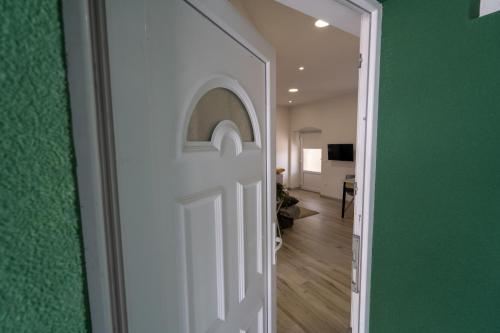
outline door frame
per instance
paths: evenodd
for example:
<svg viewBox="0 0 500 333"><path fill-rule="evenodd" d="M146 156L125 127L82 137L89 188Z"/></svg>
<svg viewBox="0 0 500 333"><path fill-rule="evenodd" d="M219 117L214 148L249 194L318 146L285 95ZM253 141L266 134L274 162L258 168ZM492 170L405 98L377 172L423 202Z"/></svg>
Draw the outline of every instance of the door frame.
<svg viewBox="0 0 500 333"><path fill-rule="evenodd" d="M382 6L377 0L334 0L357 11L361 14L360 48L360 59L361 63L358 87L358 99L356 153L356 175L363 174L363 179L356 176L358 204L355 208L355 223L353 233L353 241L359 236L359 257L355 268L359 277L358 284L358 293L351 292L351 320L352 332L359 333L368 333L370 320L370 303L374 213L376 164L379 90L380 56L382 25Z"/></svg>
<svg viewBox="0 0 500 333"><path fill-rule="evenodd" d="M69 89L71 104L72 126L77 165L76 169L85 257L86 273L92 329L96 332L127 332L127 318L124 288L115 160L112 111L106 36L106 25L104 1L96 0L76 1L64 0L62 5ZM364 135L364 177L357 191L362 198L360 219L363 227L358 232L361 240L360 283L358 314L353 326L353 332L365 333L369 332L369 313L372 239L375 181L380 50L382 7L376 0L309 0L308 4L320 5L332 1L355 10L363 15L361 33L363 64L360 84L366 87L358 98L358 106L363 106L364 114L358 109L358 128ZM236 11L222 4L222 0L182 0L191 4L209 19L231 35L237 42L251 50L266 62L266 104L267 209L267 234L273 236L276 222L274 209L275 205L275 127L276 102L274 98L276 77L274 50ZM276 295L274 237L267 237L268 265L268 284L271 293L267 300L269 309L268 332L276 332Z"/></svg>

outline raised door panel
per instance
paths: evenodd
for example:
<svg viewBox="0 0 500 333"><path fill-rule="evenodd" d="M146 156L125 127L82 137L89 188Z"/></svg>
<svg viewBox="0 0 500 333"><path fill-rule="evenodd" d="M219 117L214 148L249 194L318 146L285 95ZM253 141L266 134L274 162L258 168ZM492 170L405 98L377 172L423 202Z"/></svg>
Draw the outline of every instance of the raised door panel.
<svg viewBox="0 0 500 333"><path fill-rule="evenodd" d="M205 194L199 194L182 202L182 221L183 239L181 240L184 253L183 262L185 266L185 294L186 324L187 331L195 333L207 332L225 320L226 314L226 296L224 273L224 256L222 208L222 193L218 191Z"/></svg>
<svg viewBox="0 0 500 333"><path fill-rule="evenodd" d="M254 314L252 322L245 328L244 329L240 329L240 333L263 333L264 331L263 310L261 307L257 312L258 313Z"/></svg>
<svg viewBox="0 0 500 333"><path fill-rule="evenodd" d="M262 184L261 181L237 183L238 221L238 243L239 261L238 265L239 273L239 299L241 303L244 300L249 287L256 283L258 275L262 275L263 269L263 237L262 214Z"/></svg>

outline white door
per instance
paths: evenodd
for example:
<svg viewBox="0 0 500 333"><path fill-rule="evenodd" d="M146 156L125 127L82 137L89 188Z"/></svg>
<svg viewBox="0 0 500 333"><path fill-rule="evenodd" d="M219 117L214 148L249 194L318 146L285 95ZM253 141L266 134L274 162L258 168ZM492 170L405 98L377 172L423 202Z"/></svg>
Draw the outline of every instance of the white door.
<svg viewBox="0 0 500 333"><path fill-rule="evenodd" d="M253 45L245 44L240 37L245 31L228 31L223 21L212 16L211 9L231 11L226 1L189 2L182 0L107 0L107 13L113 111L126 299L129 331L138 333L211 332L268 332L268 317L273 305L269 298L272 286L269 259L271 230L268 211L271 207L267 194L273 162L268 160L268 131L270 127L269 64L258 56Z"/></svg>
<svg viewBox="0 0 500 333"><path fill-rule="evenodd" d="M321 192L322 182L322 151L321 132L306 132L301 134L301 150L302 188L309 191Z"/></svg>

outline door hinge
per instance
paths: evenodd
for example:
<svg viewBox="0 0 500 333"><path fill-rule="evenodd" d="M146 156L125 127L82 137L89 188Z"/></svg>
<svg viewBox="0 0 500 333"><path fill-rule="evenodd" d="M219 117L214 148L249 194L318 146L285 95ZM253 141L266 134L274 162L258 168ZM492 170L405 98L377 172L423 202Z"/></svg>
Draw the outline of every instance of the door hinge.
<svg viewBox="0 0 500 333"><path fill-rule="evenodd" d="M274 222L273 225L273 233L272 238L274 242L274 250L273 263L275 266L277 259L277 253L281 248L283 244L283 240L281 236L281 234L278 223Z"/></svg>
<svg viewBox="0 0 500 333"><path fill-rule="evenodd" d="M357 182L354 182L353 185L354 194L356 195L358 191L358 187Z"/></svg>
<svg viewBox="0 0 500 333"><path fill-rule="evenodd" d="M356 235L353 235L352 244L352 279L351 283L352 291L355 293L359 293L360 273L360 236Z"/></svg>
<svg viewBox="0 0 500 333"><path fill-rule="evenodd" d="M360 69L362 68L363 58L362 54L359 54L359 59L358 68Z"/></svg>

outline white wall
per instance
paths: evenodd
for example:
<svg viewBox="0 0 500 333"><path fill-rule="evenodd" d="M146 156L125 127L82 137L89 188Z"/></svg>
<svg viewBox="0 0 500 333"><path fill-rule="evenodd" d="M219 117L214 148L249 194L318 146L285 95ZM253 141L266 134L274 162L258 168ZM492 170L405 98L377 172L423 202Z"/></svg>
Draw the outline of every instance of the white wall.
<svg viewBox="0 0 500 333"><path fill-rule="evenodd" d="M301 185L300 162L300 133L291 129L290 132L290 155L289 153L290 159L290 165L289 188L299 188ZM289 112L292 114L292 111ZM292 118L292 115L289 116Z"/></svg>
<svg viewBox="0 0 500 333"><path fill-rule="evenodd" d="M277 106L276 123L276 167L280 168L285 168L286 170L284 174L284 185L290 185L289 177L290 171L289 146L290 124L290 114L288 108Z"/></svg>
<svg viewBox="0 0 500 333"><path fill-rule="evenodd" d="M251 17L248 12L245 8L243 4L242 5L242 0L229 0L229 1L235 8L240 14L242 16L250 22L255 26Z"/></svg>
<svg viewBox="0 0 500 333"><path fill-rule="evenodd" d="M290 174L289 187L294 188L300 186L301 181L300 177L299 158L299 130L314 128L321 130L322 148L323 149L322 182L320 193L325 196L342 199L342 186L346 174L355 174L355 162L333 161L328 161L327 145L334 143L356 143L357 92L352 93L326 100L289 108L290 118Z"/></svg>

